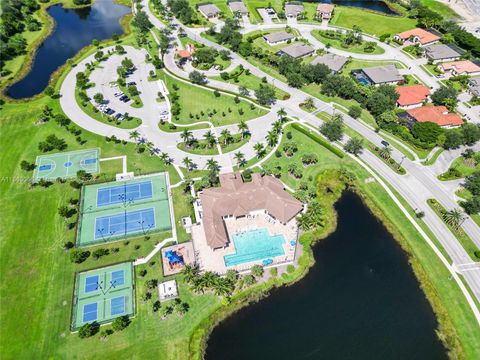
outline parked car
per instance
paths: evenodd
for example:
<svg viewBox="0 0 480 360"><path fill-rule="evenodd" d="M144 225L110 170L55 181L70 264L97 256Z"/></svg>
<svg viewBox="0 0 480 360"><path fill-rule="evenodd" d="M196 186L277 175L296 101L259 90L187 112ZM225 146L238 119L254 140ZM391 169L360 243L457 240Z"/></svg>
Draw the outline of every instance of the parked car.
<svg viewBox="0 0 480 360"><path fill-rule="evenodd" d="M390 146L390 145L387 141L383 140L382 139L381 144L386 147Z"/></svg>
<svg viewBox="0 0 480 360"><path fill-rule="evenodd" d="M136 82L131 82L127 83L127 86L135 86L136 84Z"/></svg>
<svg viewBox="0 0 480 360"><path fill-rule="evenodd" d="M114 95L116 97L122 96L125 94L122 92L115 92Z"/></svg>

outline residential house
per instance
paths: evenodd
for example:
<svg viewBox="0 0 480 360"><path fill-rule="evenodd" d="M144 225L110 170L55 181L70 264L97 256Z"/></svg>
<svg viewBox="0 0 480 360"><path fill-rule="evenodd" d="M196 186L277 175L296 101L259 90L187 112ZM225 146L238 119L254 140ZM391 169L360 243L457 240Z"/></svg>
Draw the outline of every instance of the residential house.
<svg viewBox="0 0 480 360"><path fill-rule="evenodd" d="M285 15L290 18L298 18L299 16L303 16L304 11L304 7L303 4L297 3L286 3L285 6Z"/></svg>
<svg viewBox="0 0 480 360"><path fill-rule="evenodd" d="M266 42L270 45L274 45L286 42L289 40L293 39L295 36L292 34L285 31L279 31L281 32L276 32L268 34L264 36L263 37Z"/></svg>
<svg viewBox="0 0 480 360"><path fill-rule="evenodd" d="M444 106L424 106L416 108L407 110L406 115L407 121L411 122L412 124L416 122L431 122L435 123L441 127L447 128L451 128L461 126L463 122L462 118L457 114L453 113L449 113L448 109Z"/></svg>
<svg viewBox="0 0 480 360"><path fill-rule="evenodd" d="M320 20L325 19L323 20L328 20L332 18L334 8L334 4L324 3L322 3L317 5L316 14L316 18Z"/></svg>
<svg viewBox="0 0 480 360"><path fill-rule="evenodd" d="M248 16L249 13L245 5L242 1L235 0L230 2L229 1L228 5L233 14L238 13L242 16Z"/></svg>
<svg viewBox="0 0 480 360"><path fill-rule="evenodd" d="M217 18L221 13L220 9L215 5L210 3L206 3L202 4L199 4L197 8L197 9L202 15L208 19L215 18Z"/></svg>
<svg viewBox="0 0 480 360"><path fill-rule="evenodd" d="M345 57L339 55L331 54L333 53L328 53L321 56L316 57L311 63L311 65L322 64L327 66L333 73L337 73L340 72L345 65L348 61L349 60Z"/></svg>
<svg viewBox="0 0 480 360"><path fill-rule="evenodd" d="M396 87L396 91L399 95L397 102L397 106L402 109L407 109L416 108L422 106L424 102L428 100L430 93L429 88L424 85L415 85L411 86L400 86Z"/></svg>
<svg viewBox="0 0 480 360"><path fill-rule="evenodd" d="M296 59L308 56L314 53L315 49L308 45L306 45L302 43L297 43L291 45L284 48L279 51L279 55L287 55L291 57Z"/></svg>
<svg viewBox="0 0 480 360"><path fill-rule="evenodd" d="M388 65L372 67L356 70L352 72L360 83L367 85L396 84L404 82L404 77L400 73L393 63L392 65Z"/></svg>
<svg viewBox="0 0 480 360"><path fill-rule="evenodd" d="M475 76L476 75L480 75L480 66L469 60L460 60L462 61L448 62L439 64L437 67L445 73L452 76L465 75Z"/></svg>
<svg viewBox="0 0 480 360"><path fill-rule="evenodd" d="M418 44L424 46L431 45L438 42L441 38L441 34L437 32L432 30L428 31L420 28L417 28L400 33L394 35L394 40L402 44L406 43L412 45Z"/></svg>
<svg viewBox="0 0 480 360"><path fill-rule="evenodd" d="M425 55L430 62L435 63L445 61L454 61L459 59L462 55L463 51L453 45L438 44L434 45L430 45L425 47Z"/></svg>

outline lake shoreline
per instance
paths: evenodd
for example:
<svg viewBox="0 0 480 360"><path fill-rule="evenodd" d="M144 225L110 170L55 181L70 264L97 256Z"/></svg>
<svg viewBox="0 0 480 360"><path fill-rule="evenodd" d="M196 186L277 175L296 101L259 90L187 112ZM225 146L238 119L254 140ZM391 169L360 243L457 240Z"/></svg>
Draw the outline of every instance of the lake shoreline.
<svg viewBox="0 0 480 360"><path fill-rule="evenodd" d="M31 71L39 49L44 43L53 33L57 25L54 18L48 12L52 6L62 5L62 9L68 10L83 9L93 6L97 0L93 0L89 5L74 5L65 0L61 0L56 2L45 4L41 3L38 12L40 19L45 23L40 31L41 33L37 39L32 43L26 51L25 57L19 70L12 76L3 83L0 87L0 98L13 103L20 103L35 100L44 95L43 91L30 97L16 99L8 95L8 89L24 79ZM127 13L118 20L124 34L119 34L121 38L131 33L128 23L124 20L130 17L131 13ZM51 74L47 86L53 86L64 69L67 63L63 63ZM79 49L72 59L77 58L93 45L88 45ZM112 0L115 4L126 6L121 0Z"/></svg>
<svg viewBox="0 0 480 360"><path fill-rule="evenodd" d="M341 196L335 200L327 212L334 215L334 222L327 227L313 233L305 233L301 235L300 240L304 247L304 251L299 260L306 263L300 274L284 282L279 279L271 279L265 283L249 290L229 306L223 306L214 311L210 317L203 322L194 331L190 343L190 353L192 359L203 359L206 351L209 338L214 328L227 318L249 305L257 302L270 295L270 290L284 286L291 286L304 278L316 261L313 255L313 247L319 242L335 232L337 228L338 213L334 207L344 194L343 190ZM417 281L435 316L437 322L436 335L445 348L449 357L454 358L461 358L464 353L450 318L426 273L419 262L413 255L407 241L393 223L380 209L376 203L357 187L353 186L344 191L351 191L359 198L371 215L381 222L407 257L409 265ZM198 351L193 347L199 347Z"/></svg>

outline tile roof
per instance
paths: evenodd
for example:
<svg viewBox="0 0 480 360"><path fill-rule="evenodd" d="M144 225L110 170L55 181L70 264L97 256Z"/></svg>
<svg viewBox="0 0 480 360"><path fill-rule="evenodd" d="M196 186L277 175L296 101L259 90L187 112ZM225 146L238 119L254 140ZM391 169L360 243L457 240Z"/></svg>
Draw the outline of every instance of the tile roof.
<svg viewBox="0 0 480 360"><path fill-rule="evenodd" d="M191 56L193 54L190 51L186 50L179 50L175 53L182 58L187 58Z"/></svg>
<svg viewBox="0 0 480 360"><path fill-rule="evenodd" d="M328 53L321 56L316 57L311 63L313 65L319 64L323 64L327 66L331 71L337 72L341 70L348 60L346 57L341 56L330 53Z"/></svg>
<svg viewBox="0 0 480 360"><path fill-rule="evenodd" d="M281 52L285 54L294 58L299 58L305 56L314 52L314 49L310 46L306 45L302 43L296 43L281 49Z"/></svg>
<svg viewBox="0 0 480 360"><path fill-rule="evenodd" d="M320 3L322 4L318 4L317 7L316 11L318 12L325 13L330 13L332 12L334 8L334 4L324 3Z"/></svg>
<svg viewBox="0 0 480 360"><path fill-rule="evenodd" d="M433 45L425 47L426 56L434 60L438 60L452 58L460 57L461 55L460 51L455 47L452 45L449 46L444 44L440 44L436 45Z"/></svg>
<svg viewBox="0 0 480 360"><path fill-rule="evenodd" d="M290 39L294 38L294 35L285 31L278 31L280 32L275 32L264 36L264 39L271 43L274 43L282 41L286 41Z"/></svg>
<svg viewBox="0 0 480 360"><path fill-rule="evenodd" d="M431 122L435 123L440 126L458 126L463 124L463 121L459 115L454 113L449 113L447 108L444 106L423 106L418 108L407 110L407 113L417 121L420 122Z"/></svg>
<svg viewBox="0 0 480 360"><path fill-rule="evenodd" d="M480 72L480 66L476 65L476 64L469 60L461 60L463 61L448 62L440 64L439 66L445 71L455 70L456 72L460 74L465 73L471 73Z"/></svg>
<svg viewBox="0 0 480 360"><path fill-rule="evenodd" d="M244 14L248 13L248 11L246 7L242 1L233 1L228 4L232 12L241 12L239 13Z"/></svg>
<svg viewBox="0 0 480 360"><path fill-rule="evenodd" d="M226 227L223 220L223 216L232 215L236 217L243 216L252 211L259 210L265 210L271 215L283 223L286 223L296 216L303 208L303 204L284 190L283 185L279 180L271 176L262 176L257 173L252 175L252 181L247 183L243 182L240 173L236 173L220 174L220 180L221 186L219 187L205 189L199 194L202 205L203 213L203 225L208 245L213 249L226 246L229 241Z"/></svg>
<svg viewBox="0 0 480 360"><path fill-rule="evenodd" d="M440 40L440 36L437 35L423 29L419 28L417 28L397 34L398 37L403 40L407 40L412 37L418 37L421 44L428 44L432 42Z"/></svg>
<svg viewBox="0 0 480 360"><path fill-rule="evenodd" d="M219 8L216 5L209 3L205 4L198 5L198 11L202 12L204 15L209 16L214 16L220 13L221 12Z"/></svg>
<svg viewBox="0 0 480 360"><path fill-rule="evenodd" d="M304 7L302 4L298 4L288 3L286 4L285 5L285 12L288 16L288 14L292 14L296 15L299 13L305 12L304 11Z"/></svg>
<svg viewBox="0 0 480 360"><path fill-rule="evenodd" d="M393 82L398 82L404 80L403 76L399 72L397 68L393 65L388 65L380 66L365 68L361 69L370 79L373 83L378 84Z"/></svg>
<svg viewBox="0 0 480 360"><path fill-rule="evenodd" d="M399 95L397 102L400 106L404 106L417 104L422 102L426 100L430 92L429 88L424 85L415 85L411 86L400 86L395 89Z"/></svg>

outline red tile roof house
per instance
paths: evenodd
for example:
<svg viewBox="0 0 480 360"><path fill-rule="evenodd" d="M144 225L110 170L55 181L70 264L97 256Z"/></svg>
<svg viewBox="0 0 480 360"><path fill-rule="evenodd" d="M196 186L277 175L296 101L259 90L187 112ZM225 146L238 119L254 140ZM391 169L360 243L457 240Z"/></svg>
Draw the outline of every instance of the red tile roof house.
<svg viewBox="0 0 480 360"><path fill-rule="evenodd" d="M303 204L285 191L282 183L276 178L272 176L262 176L257 173L252 174L252 181L244 183L239 172L220 175L220 187L208 188L199 193L203 213L202 220L207 243L211 249L218 249L227 247L230 241L224 219L233 217L238 218L247 216L252 212L263 210L285 226L303 210Z"/></svg>
<svg viewBox="0 0 480 360"><path fill-rule="evenodd" d="M446 74L451 76L466 75L474 76L480 74L480 66L476 65L476 64L469 60L463 60L459 61L449 62L439 64L438 67L441 70Z"/></svg>
<svg viewBox="0 0 480 360"><path fill-rule="evenodd" d="M323 19L328 20L332 17L334 8L334 6L333 4L323 3L317 5L316 14L317 19Z"/></svg>
<svg viewBox="0 0 480 360"><path fill-rule="evenodd" d="M398 42L403 44L408 43L405 45L419 44L422 46L434 44L440 40L440 36L433 33L420 28L410 30L394 35L394 40Z"/></svg>
<svg viewBox="0 0 480 360"><path fill-rule="evenodd" d="M428 101L429 96L430 92L429 88L424 85L414 85L412 86L400 86L396 87L396 91L399 95L397 102L397 106L402 109L409 109L416 108L422 106L424 102Z"/></svg>
<svg viewBox="0 0 480 360"><path fill-rule="evenodd" d="M435 123L441 127L448 128L452 128L460 126L464 123L462 119L458 114L453 113L449 113L447 108L444 106L424 106L422 107L416 108L408 110L406 112L409 119L415 122L431 122Z"/></svg>

